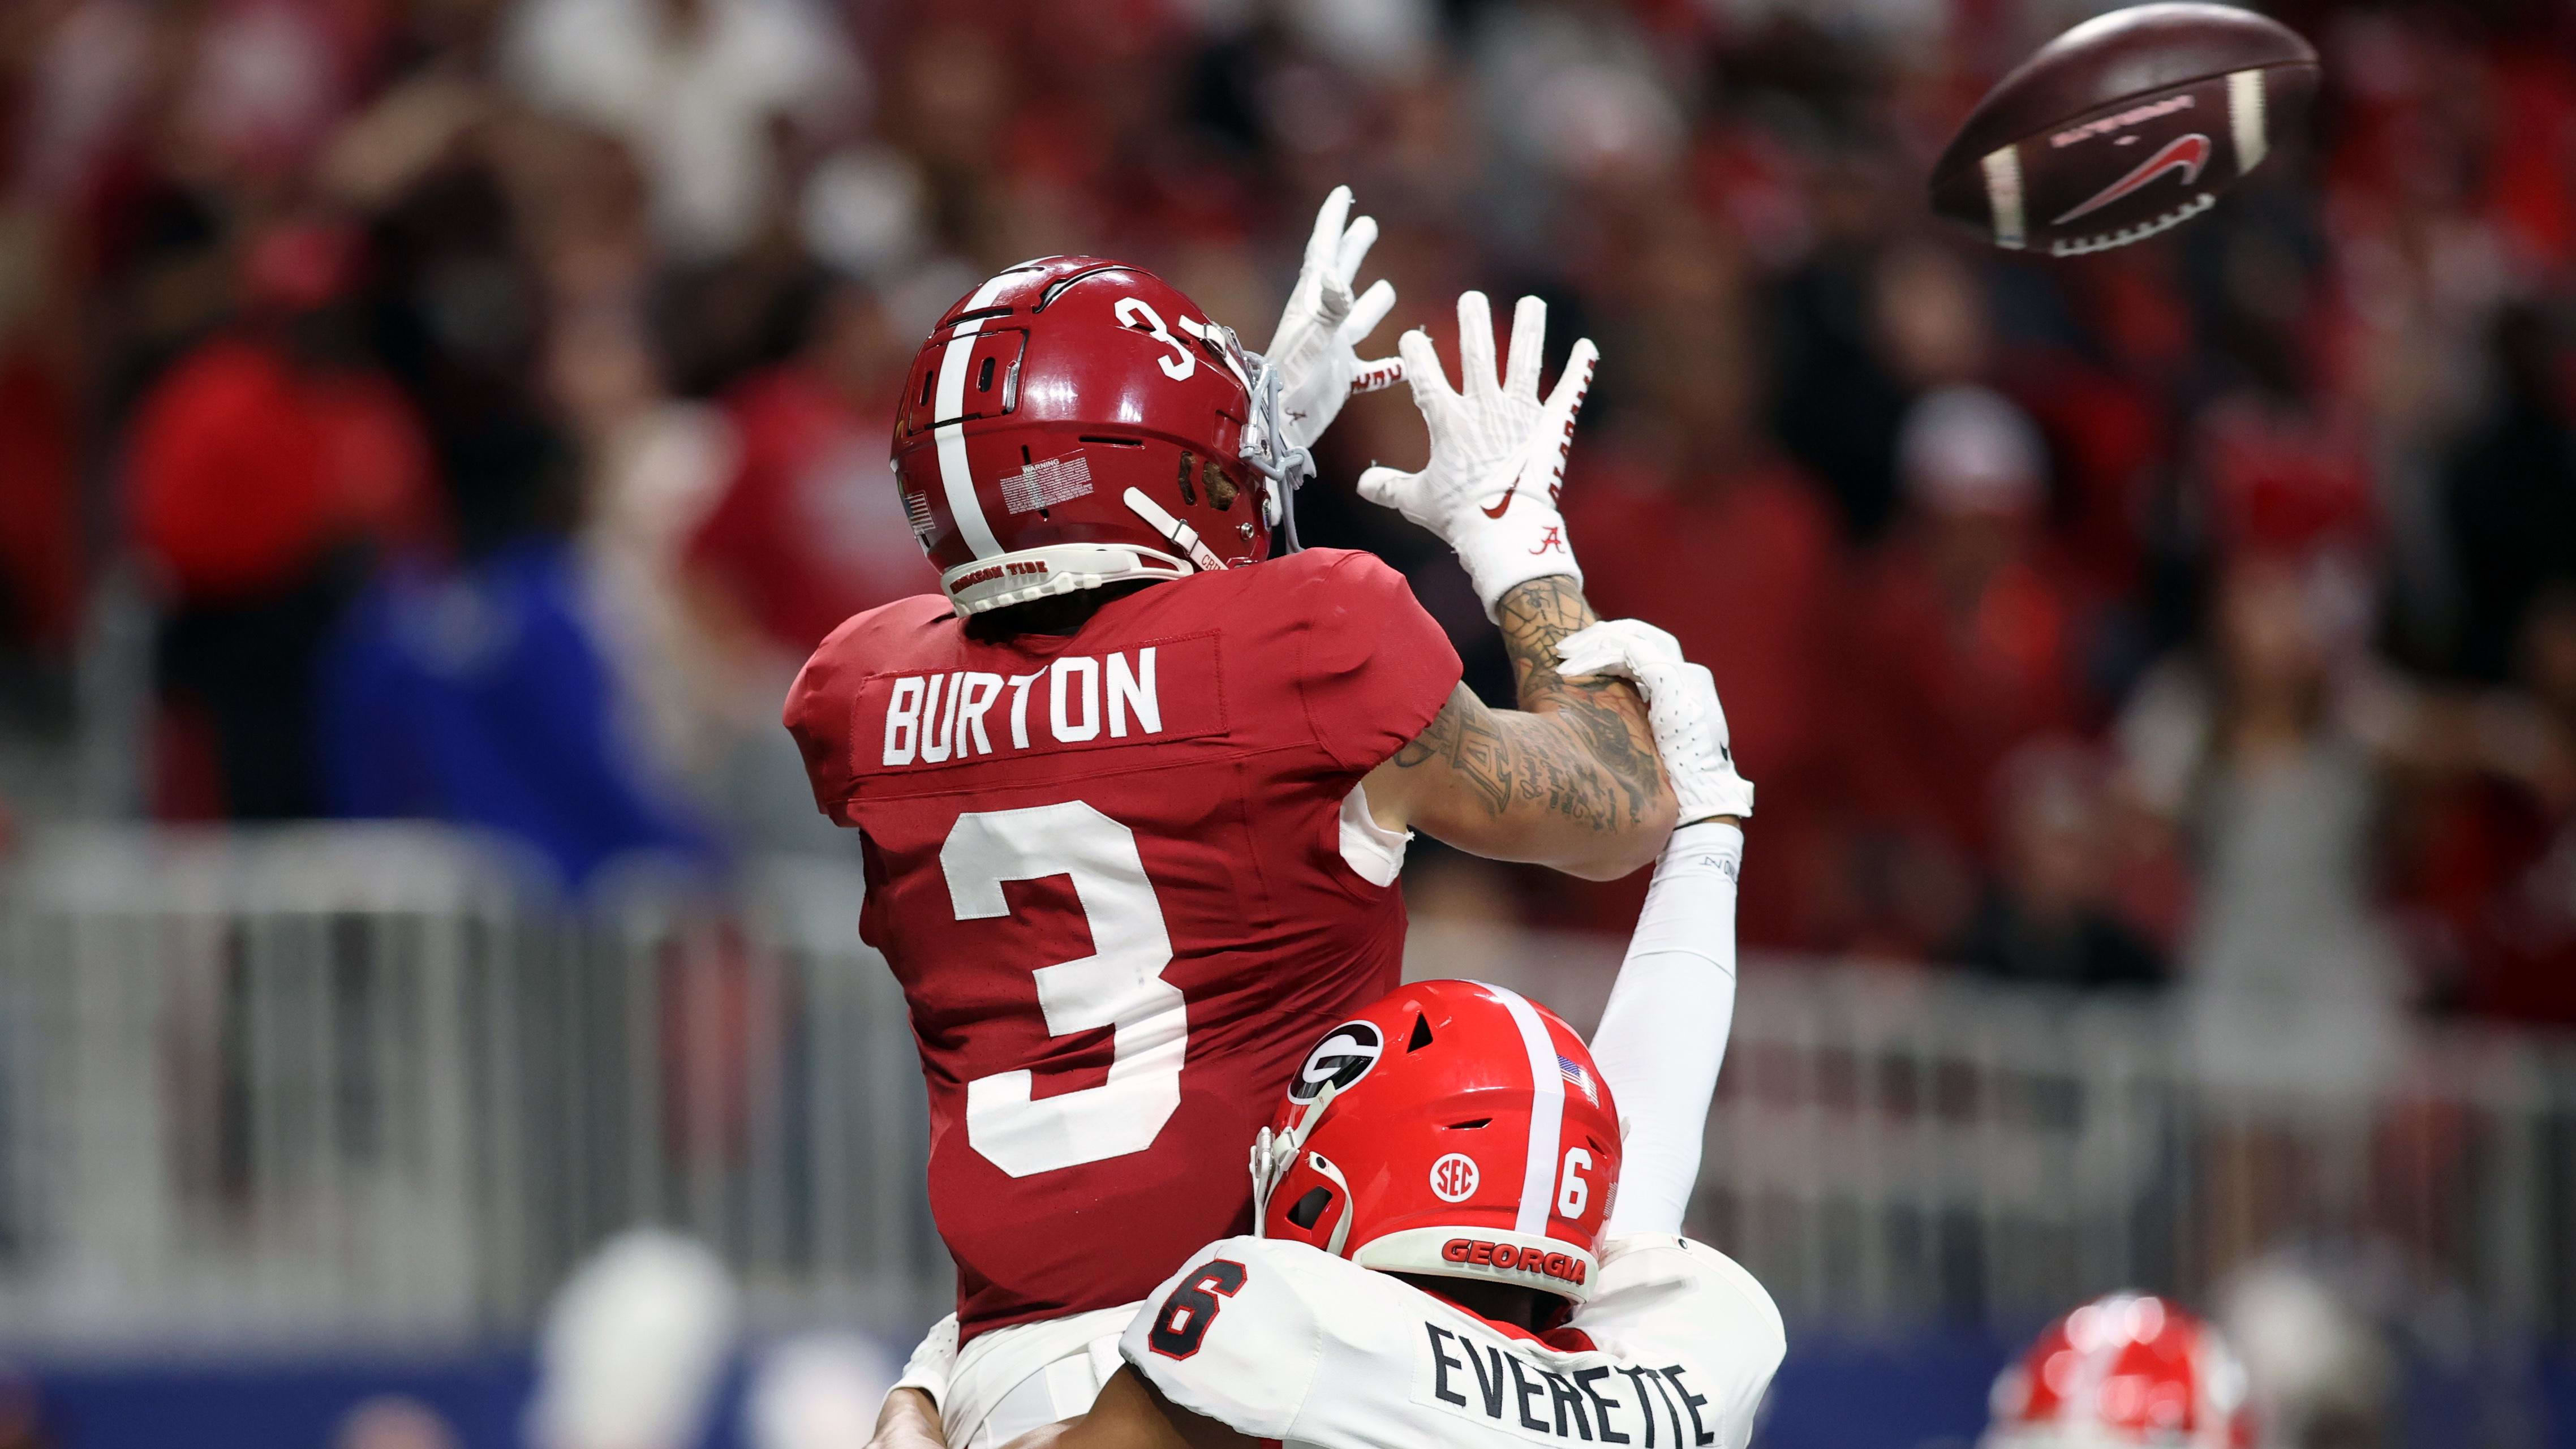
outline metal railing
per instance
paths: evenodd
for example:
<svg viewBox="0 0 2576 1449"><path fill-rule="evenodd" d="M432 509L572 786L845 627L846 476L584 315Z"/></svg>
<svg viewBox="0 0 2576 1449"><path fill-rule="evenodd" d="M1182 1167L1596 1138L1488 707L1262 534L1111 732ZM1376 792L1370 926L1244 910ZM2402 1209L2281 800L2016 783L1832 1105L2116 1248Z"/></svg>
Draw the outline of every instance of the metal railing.
<svg viewBox="0 0 2576 1449"><path fill-rule="evenodd" d="M756 1317L910 1329L938 1312L951 1280L924 1202L922 1089L898 990L857 936L858 870L838 860L762 861L722 900L644 871L577 910L545 896L506 848L445 833L395 827L308 827L259 834L99 831L45 837L7 872L0 896L0 1339L45 1345L448 1344L525 1330L569 1265L616 1227L654 1221L700 1235L736 1267ZM2287 1240L2362 1244L2484 1327L2576 1337L2576 1055L2510 1033L2422 1033L2402 1072L2364 1092L2297 1098L2230 1093L2189 1070L2184 1026L2161 1005L2003 991L1920 970L1749 961L1696 1205L1700 1231L1754 1268L1794 1320L1866 1331L1954 1321L2019 1326L2091 1292L2131 1283L2199 1295L2249 1255ZM1617 943L1423 925L1416 926L1407 969L1510 981L1587 1025L1608 989Z"/></svg>
<svg viewBox="0 0 2576 1449"><path fill-rule="evenodd" d="M2396 1070L2363 1086L2299 1090L2237 1086L2199 1066L2191 1018L2174 998L2083 995L2000 986L1924 968L1754 959L1746 962L1693 1211L1694 1231L1748 1263L1794 1321L1872 1329L1951 1323L2023 1329L2093 1293L2143 1286L2205 1303L2231 1273L2280 1250L2366 1268L2387 1297L2427 1304L2480 1335L2576 1337L2576 1043L2495 1028L2423 1027L2406 1032ZM1502 979L1551 1001L1581 1027L1595 1020L1616 966L1616 943L1531 940L1417 927L1407 969Z"/></svg>
<svg viewBox="0 0 2576 1449"><path fill-rule="evenodd" d="M620 1226L657 1221L700 1235L734 1264L755 1312L911 1329L938 1312L952 1281L923 1200L924 1098L898 988L855 934L860 882L855 865L795 860L755 864L726 901L645 872L578 912L521 883L544 878L499 844L407 827L309 827L251 834L95 831L48 838L10 876L0 917L0 1337L54 1345L132 1342L449 1344L525 1328L576 1257Z"/></svg>

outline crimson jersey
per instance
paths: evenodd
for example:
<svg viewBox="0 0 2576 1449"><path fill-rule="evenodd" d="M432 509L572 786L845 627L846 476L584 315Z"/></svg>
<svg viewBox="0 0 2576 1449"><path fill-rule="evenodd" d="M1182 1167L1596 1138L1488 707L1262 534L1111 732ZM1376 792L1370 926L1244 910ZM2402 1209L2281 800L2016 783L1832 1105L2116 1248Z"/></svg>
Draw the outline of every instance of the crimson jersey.
<svg viewBox="0 0 2576 1449"><path fill-rule="evenodd" d="M975 641L939 596L911 598L850 619L820 645L791 690L786 711L823 811L864 834L867 883L861 935L886 956L905 991L930 1096L932 1209L959 1270L962 1333L1138 1301L1198 1247L1249 1227L1248 1145L1313 1037L1397 985L1405 925L1392 857L1351 799L1359 778L1426 727L1460 679L1458 656L1398 576L1369 554L1320 549L1153 586L1104 604L1076 635Z"/></svg>

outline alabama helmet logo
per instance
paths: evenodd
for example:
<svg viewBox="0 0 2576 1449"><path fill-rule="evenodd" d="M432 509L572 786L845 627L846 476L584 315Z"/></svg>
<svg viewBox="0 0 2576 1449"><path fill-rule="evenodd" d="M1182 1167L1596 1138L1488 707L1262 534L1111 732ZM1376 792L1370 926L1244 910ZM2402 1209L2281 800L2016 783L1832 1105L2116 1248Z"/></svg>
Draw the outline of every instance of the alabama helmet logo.
<svg viewBox="0 0 2576 1449"><path fill-rule="evenodd" d="M1353 1021L1337 1027L1312 1049L1287 1091L1292 1102L1311 1103L1328 1085L1337 1090L1347 1090L1375 1065L1383 1051L1383 1039L1377 1027L1365 1021Z"/></svg>
<svg viewBox="0 0 2576 1449"><path fill-rule="evenodd" d="M2191 133L2174 138L2122 177L2091 198L2057 217L2051 225L2062 225L2132 194L2167 171L2176 169L2182 173L2182 185L2189 186L2197 181L2212 152L2211 140L2205 134Z"/></svg>

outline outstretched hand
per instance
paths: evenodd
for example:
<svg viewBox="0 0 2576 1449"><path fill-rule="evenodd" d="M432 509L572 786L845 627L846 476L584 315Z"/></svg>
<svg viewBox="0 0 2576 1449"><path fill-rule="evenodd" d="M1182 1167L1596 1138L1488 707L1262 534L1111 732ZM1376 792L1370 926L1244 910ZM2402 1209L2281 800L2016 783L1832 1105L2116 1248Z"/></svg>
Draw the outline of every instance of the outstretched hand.
<svg viewBox="0 0 2576 1449"><path fill-rule="evenodd" d="M1426 332L1408 332L1398 344L1407 377L1430 434L1431 460L1415 473L1373 466L1357 480L1360 494L1434 532L1456 551L1491 619L1506 591L1533 579L1559 575L1582 579L1565 534L1558 501L1571 435L1599 354L1589 338L1577 341L1554 389L1542 400L1538 391L1547 307L1537 297L1523 297L1516 306L1510 350L1499 378L1490 307L1484 293L1469 291L1458 302L1462 387L1452 389Z"/></svg>
<svg viewBox="0 0 2576 1449"><path fill-rule="evenodd" d="M1354 197L1348 186L1336 186L1320 209L1299 274L1265 359L1278 369L1287 444L1310 449L1335 419L1348 397L1389 387L1403 376L1404 364L1395 357L1361 360L1356 348L1383 320L1397 299L1392 285L1382 278L1356 297L1352 291L1361 262L1379 233L1376 222L1368 215L1347 221Z"/></svg>

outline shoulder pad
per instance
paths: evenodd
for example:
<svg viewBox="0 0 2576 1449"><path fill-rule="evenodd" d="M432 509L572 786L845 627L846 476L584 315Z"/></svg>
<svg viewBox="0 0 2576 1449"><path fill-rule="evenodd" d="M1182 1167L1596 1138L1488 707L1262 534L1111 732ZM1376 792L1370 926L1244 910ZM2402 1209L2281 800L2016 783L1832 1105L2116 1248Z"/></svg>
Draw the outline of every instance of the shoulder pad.
<svg viewBox="0 0 2576 1449"><path fill-rule="evenodd" d="M1150 1296L1119 1344L1123 1358L1171 1402L1255 1438L1287 1439L1321 1365L1324 1316L1332 1268L1363 1274L1368 1272L1302 1244L1243 1237L1220 1241L1201 1251Z"/></svg>

